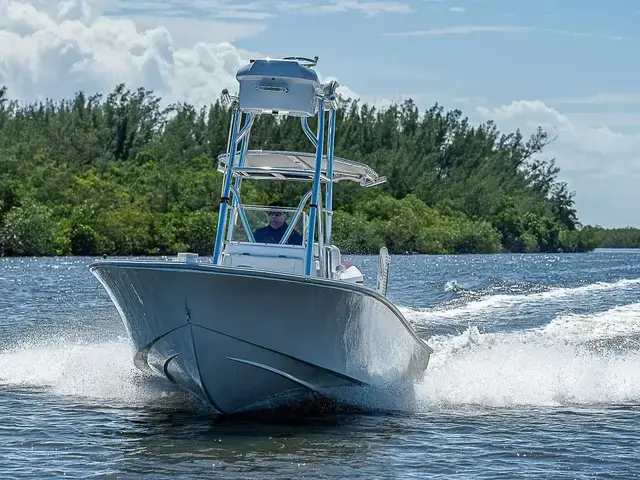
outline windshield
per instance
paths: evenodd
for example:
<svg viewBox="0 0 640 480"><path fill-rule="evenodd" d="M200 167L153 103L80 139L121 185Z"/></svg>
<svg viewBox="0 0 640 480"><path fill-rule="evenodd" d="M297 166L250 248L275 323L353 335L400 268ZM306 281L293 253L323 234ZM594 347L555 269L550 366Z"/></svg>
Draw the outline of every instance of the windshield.
<svg viewBox="0 0 640 480"><path fill-rule="evenodd" d="M286 233L291 223L294 219L296 208L277 206L244 206L244 209L250 230L252 231L256 243L279 243ZM295 221L293 228L285 243L291 245L306 245L306 213L301 213ZM236 219L233 222L233 229L230 240L232 241L249 242L250 240L245 230L239 211L232 213L231 219Z"/></svg>

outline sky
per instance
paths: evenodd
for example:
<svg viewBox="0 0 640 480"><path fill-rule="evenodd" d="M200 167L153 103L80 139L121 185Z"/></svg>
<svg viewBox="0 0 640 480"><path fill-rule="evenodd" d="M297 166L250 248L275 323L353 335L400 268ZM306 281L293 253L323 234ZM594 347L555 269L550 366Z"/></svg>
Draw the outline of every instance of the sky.
<svg viewBox="0 0 640 480"><path fill-rule="evenodd" d="M232 0L34 0L26 1L0 0L0 85L7 86L9 97L25 102L48 98L70 98L75 92L106 93L123 81L130 88L145 86L168 102L183 101L202 106L216 100L223 88L238 91L234 72L254 56L320 56L317 70L323 78L336 78L342 86L340 93L380 107L412 97L422 111L437 102L447 110L457 108L474 124L494 120L502 132L522 131L526 136L540 126L558 137L541 155L554 159L561 170L559 177L573 191L581 223L611 227L640 226L640 3L636 0L612 0L607 5L597 0Z"/></svg>

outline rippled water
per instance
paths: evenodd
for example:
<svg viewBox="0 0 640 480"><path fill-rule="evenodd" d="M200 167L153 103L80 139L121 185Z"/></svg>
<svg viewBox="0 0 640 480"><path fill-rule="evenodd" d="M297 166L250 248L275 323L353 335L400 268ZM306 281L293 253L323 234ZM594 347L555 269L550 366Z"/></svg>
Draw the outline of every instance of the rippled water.
<svg viewBox="0 0 640 480"><path fill-rule="evenodd" d="M601 251L589 254L465 256L394 256L388 292L420 334L436 350L423 380L398 392L360 392L361 412L329 412L267 417L214 418L163 381L146 378L134 368L124 329L108 297L86 268L92 259L0 259L0 478L206 478L624 478L640 477L640 252ZM346 260L362 266L369 282L375 282L376 257L351 257Z"/></svg>

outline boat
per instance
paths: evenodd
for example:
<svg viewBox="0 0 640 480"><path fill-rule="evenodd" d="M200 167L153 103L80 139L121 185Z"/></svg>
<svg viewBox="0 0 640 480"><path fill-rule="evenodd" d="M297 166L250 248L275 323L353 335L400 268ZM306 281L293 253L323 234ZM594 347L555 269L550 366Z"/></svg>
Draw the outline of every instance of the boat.
<svg viewBox="0 0 640 480"><path fill-rule="evenodd" d="M295 406L311 398L331 399L332 392L347 388L375 387L415 381L424 375L432 350L416 333L387 295L390 255L385 247L380 248L376 283L367 284L359 267L345 263L332 237L333 185L348 180L368 189L387 181L367 165L333 155L339 102L337 80L321 82L315 68L319 57L256 58L237 70L238 94L223 90L221 98L232 114L226 151L218 156L217 169L224 175L212 255L183 252L163 258L102 258L91 263L88 268L108 293L134 346L134 364L140 369L167 379L223 415ZM314 152L248 150L253 120L266 115L298 117ZM243 180L307 182L310 188L296 206L243 204L241 193ZM314 117L317 127L315 134L307 123Z"/></svg>

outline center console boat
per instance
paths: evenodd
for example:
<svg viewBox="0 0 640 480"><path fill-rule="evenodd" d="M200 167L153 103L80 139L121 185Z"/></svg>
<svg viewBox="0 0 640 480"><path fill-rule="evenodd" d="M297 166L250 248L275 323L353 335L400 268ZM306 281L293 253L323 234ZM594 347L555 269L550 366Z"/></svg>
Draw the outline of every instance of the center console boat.
<svg viewBox="0 0 640 480"><path fill-rule="evenodd" d="M210 258L187 252L167 259L103 259L90 264L90 271L103 285L119 313L136 351L134 361L138 368L166 378L208 404L220 415L294 405L310 394L330 397L333 388L371 386L415 380L423 375L432 352L386 295L390 257L385 247L380 250L378 276L375 286L365 285L359 268L344 263L332 236L333 187L336 182L351 181L366 189L384 182L369 166L334 156L338 84L334 81L321 83L314 69L318 59L294 58L256 59L238 70L239 94L231 96L225 89L221 98L231 107L232 114L227 151L218 157L218 170L224 175L214 249ZM297 116L315 152L262 151L248 149L252 125L258 116ZM302 196L296 208L279 205L244 205L241 194L242 180L307 182L311 188ZM308 126L309 118L316 117L317 133Z"/></svg>

